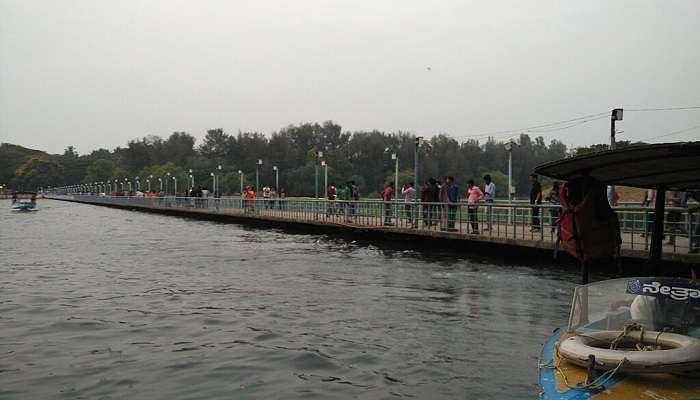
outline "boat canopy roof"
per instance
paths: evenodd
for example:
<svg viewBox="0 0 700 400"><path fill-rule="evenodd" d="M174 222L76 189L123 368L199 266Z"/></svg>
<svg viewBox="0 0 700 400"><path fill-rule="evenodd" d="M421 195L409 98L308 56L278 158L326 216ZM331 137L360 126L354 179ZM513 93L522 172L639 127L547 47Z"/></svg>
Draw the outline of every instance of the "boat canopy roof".
<svg viewBox="0 0 700 400"><path fill-rule="evenodd" d="M643 188L655 188L664 187L669 190L700 190L700 141L695 142L631 145L620 149L603 151L560 160L541 165L535 169L535 173L558 179L569 180L580 177L590 177L606 184L610 184Z"/></svg>

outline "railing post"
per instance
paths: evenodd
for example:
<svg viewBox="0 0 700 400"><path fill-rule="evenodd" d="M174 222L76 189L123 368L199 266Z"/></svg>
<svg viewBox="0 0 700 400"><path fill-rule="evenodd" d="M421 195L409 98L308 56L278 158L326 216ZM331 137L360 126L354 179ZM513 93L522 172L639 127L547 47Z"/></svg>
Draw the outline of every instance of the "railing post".
<svg viewBox="0 0 700 400"><path fill-rule="evenodd" d="M648 210L646 209L644 210L643 219L643 229L645 241L644 248L645 251L648 251L649 247L649 233L650 233L648 229Z"/></svg>

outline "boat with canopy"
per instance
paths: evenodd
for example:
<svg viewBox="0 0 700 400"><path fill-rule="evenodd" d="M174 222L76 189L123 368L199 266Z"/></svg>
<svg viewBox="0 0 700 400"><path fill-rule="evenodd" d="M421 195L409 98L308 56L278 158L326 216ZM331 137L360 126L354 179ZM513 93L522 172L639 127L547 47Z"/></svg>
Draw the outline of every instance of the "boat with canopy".
<svg viewBox="0 0 700 400"><path fill-rule="evenodd" d="M693 191L697 199L700 188L700 142L628 146L619 150L610 150L561 160L539 166L534 172L545 176L566 181L560 193L567 201L562 201L562 215L560 229L561 248L580 261L583 284L575 288L567 325L554 331L543 347L539 367L540 399L700 399L700 284L694 270L699 265L691 265L687 271L662 271L661 255L666 190ZM615 249L619 249L617 220L605 197L605 185L621 185L656 190L651 244L647 262L639 267L637 277L612 279L589 284L588 266L602 258L615 256Z"/></svg>
<svg viewBox="0 0 700 400"><path fill-rule="evenodd" d="M14 211L36 211L36 205L37 193L35 192L17 191L19 192L13 192L11 198L11 209Z"/></svg>

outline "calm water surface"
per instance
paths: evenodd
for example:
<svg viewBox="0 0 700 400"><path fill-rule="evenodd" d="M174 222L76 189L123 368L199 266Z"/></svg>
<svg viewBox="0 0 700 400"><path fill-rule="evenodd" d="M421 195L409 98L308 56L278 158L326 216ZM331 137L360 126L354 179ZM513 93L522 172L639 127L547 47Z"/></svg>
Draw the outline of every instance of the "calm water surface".
<svg viewBox="0 0 700 400"><path fill-rule="evenodd" d="M320 235L302 235L47 200L41 200L38 213L10 213L8 203L0 203L0 399L137 399L414 398L535 398L537 394L537 358L543 342L554 327L564 325L575 275L569 272L457 258L446 253L431 254L383 249L362 241L342 240Z"/></svg>

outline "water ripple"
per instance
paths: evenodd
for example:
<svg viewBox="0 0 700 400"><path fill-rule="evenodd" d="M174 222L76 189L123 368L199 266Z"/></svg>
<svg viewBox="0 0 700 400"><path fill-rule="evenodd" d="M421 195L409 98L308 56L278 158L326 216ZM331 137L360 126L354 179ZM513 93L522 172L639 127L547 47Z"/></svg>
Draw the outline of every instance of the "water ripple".
<svg viewBox="0 0 700 400"><path fill-rule="evenodd" d="M3 335L0 345L0 399L125 398L133 399L332 398L533 398L537 396L535 359L546 336L564 321L574 277L563 271L501 265L455 257L443 251L428 253L384 248L357 240L296 234L60 202L40 201L38 213L4 215L0 241L3 252L0 271L0 319Z"/></svg>

